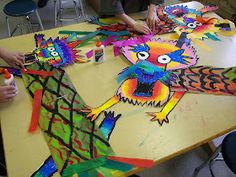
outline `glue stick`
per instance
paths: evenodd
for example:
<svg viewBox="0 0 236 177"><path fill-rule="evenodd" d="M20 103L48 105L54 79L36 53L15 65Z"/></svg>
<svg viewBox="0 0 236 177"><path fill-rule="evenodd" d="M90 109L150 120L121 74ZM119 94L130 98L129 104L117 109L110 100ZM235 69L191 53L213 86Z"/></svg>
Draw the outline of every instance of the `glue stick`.
<svg viewBox="0 0 236 177"><path fill-rule="evenodd" d="M5 77L4 81L4 85L9 86L13 86L16 90L18 93L18 89L15 81L14 78L13 74L10 74L8 70L6 69L4 69L4 79Z"/></svg>
<svg viewBox="0 0 236 177"><path fill-rule="evenodd" d="M105 53L105 49L104 44L103 46L99 38L97 38L96 41L96 46L94 50L94 59L95 63L102 63L104 61Z"/></svg>

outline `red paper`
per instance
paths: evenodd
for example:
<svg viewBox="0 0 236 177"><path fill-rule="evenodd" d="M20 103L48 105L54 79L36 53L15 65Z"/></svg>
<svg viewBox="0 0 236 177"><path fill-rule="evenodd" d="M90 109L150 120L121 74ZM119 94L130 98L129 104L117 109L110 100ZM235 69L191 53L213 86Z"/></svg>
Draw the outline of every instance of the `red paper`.
<svg viewBox="0 0 236 177"><path fill-rule="evenodd" d="M105 177L100 173L98 173L98 177Z"/></svg>
<svg viewBox="0 0 236 177"><path fill-rule="evenodd" d="M54 72L53 74L53 71L47 71L39 70L41 71L37 70L32 70L26 69L28 70L21 69L21 72L25 74L39 75L42 76L53 76Z"/></svg>
<svg viewBox="0 0 236 177"><path fill-rule="evenodd" d="M40 116L40 112L42 97L42 91L43 93L42 89L38 89L40 90L36 90L34 94L33 107L33 109L31 119L30 125L28 130L31 134L32 133L37 129Z"/></svg>
<svg viewBox="0 0 236 177"><path fill-rule="evenodd" d="M107 158L111 160L117 161L120 162L129 164L133 165L137 167L144 168L149 168L153 166L154 165L154 161L153 160L145 159L128 158L123 157L108 156Z"/></svg>

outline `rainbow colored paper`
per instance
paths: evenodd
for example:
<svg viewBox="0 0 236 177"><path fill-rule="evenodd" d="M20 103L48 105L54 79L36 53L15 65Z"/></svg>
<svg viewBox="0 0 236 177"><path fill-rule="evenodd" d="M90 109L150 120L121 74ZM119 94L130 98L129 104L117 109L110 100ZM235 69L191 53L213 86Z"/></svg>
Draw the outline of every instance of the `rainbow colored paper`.
<svg viewBox="0 0 236 177"><path fill-rule="evenodd" d="M159 112L148 112L147 114L152 117L151 121L157 121L161 126L164 122L169 123L168 116L186 92L200 93L202 92L210 94L232 95L236 95L236 67L228 68L217 68L205 66L194 66L197 62L198 58L193 47L186 44L186 33L182 33L178 41L166 41L159 39L154 39L146 43L128 46L123 47L123 55L133 64L125 69L118 76L117 81L121 83L115 95L102 105L96 108L92 108L84 110L90 114L86 116L94 120L105 110L121 101L130 103L134 105L161 106L164 108ZM171 93L172 90L175 93Z"/></svg>
<svg viewBox="0 0 236 177"><path fill-rule="evenodd" d="M186 32L188 37L192 40L201 39L199 40L207 39L211 39L216 41L220 40L217 36L217 34L228 35L232 35L236 34L235 29L232 29L232 28L229 21L227 20L221 20L215 17L211 18L203 16L203 14L207 12L216 10L218 8L215 6L205 6L201 9L199 11L194 9L188 8L187 6L181 5L176 5L172 6L167 6L164 10L165 12L172 21L176 23L177 27L173 30L179 34L183 33L181 32Z"/></svg>
<svg viewBox="0 0 236 177"><path fill-rule="evenodd" d="M28 70L32 70L48 72L53 72L53 75L45 76L42 77L35 72L31 74L27 73L28 72L23 73L23 79L30 94L33 98L35 92L42 89L42 98L39 125L44 134L46 140L57 168L61 175L70 177L76 174L80 176L96 177L101 176L108 177L112 176L116 177L123 175L137 166L136 160L142 162L141 166L146 165L144 163L153 164L153 160L121 158L113 157L114 153L107 140L103 135L101 131L95 123L85 118L87 116L80 110L86 108L85 103L77 93L65 71L60 68L56 68L45 63L36 62L32 65L27 67ZM114 121L110 122L113 118L114 114L108 114L108 123L105 119L101 126L106 130L105 134L112 130L112 126L114 126L116 121L119 117L115 117ZM45 172L44 168L48 168L53 167L53 171L44 174L54 173L53 165L54 164L49 157L49 163L46 162L34 175L39 176Z"/></svg>
<svg viewBox="0 0 236 177"><path fill-rule="evenodd" d="M36 49L33 51L36 55L37 59L42 62L47 62L51 65L56 66L54 67L65 66L71 64L75 62L87 62L88 60L83 59L79 54L80 50L76 49L81 42L82 41L68 41L66 37L60 39L59 36L55 39L50 38L46 40L43 34L35 34Z"/></svg>

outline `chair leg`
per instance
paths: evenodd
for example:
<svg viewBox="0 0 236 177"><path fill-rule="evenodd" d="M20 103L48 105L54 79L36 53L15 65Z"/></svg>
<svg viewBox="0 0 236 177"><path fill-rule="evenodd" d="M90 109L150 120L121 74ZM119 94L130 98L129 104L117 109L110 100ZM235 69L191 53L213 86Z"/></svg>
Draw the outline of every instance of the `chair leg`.
<svg viewBox="0 0 236 177"><path fill-rule="evenodd" d="M198 174L201 169L207 165L214 159L218 156L221 150L221 146L218 146L214 153L210 156L212 157L207 158L209 159L203 163L198 167L194 170L193 177L197 177Z"/></svg>
<svg viewBox="0 0 236 177"><path fill-rule="evenodd" d="M79 22L79 17L80 19L79 14L78 7L77 0L73 0L75 13L76 13L76 21Z"/></svg>
<svg viewBox="0 0 236 177"><path fill-rule="evenodd" d="M56 17L58 16L58 12L57 9L58 11L57 2L59 0L54 0L54 27L57 27L57 22L58 18Z"/></svg>
<svg viewBox="0 0 236 177"><path fill-rule="evenodd" d="M213 171L212 167L213 163L214 161L215 163L215 159L213 159L209 162L209 166L210 172L212 177L215 177Z"/></svg>
<svg viewBox="0 0 236 177"><path fill-rule="evenodd" d="M7 28L8 36L11 37L11 33L9 21L9 17L7 15L6 18L6 22Z"/></svg>
<svg viewBox="0 0 236 177"><path fill-rule="evenodd" d="M44 30L44 27L43 27L41 19L37 10L37 8L35 12L38 19L38 20L41 30Z"/></svg>
<svg viewBox="0 0 236 177"><path fill-rule="evenodd" d="M32 25L30 21L30 17L28 16L26 16L26 21L27 19L28 25L27 23L28 31L31 33L33 33L33 30Z"/></svg>
<svg viewBox="0 0 236 177"><path fill-rule="evenodd" d="M83 1L84 0L79 0L80 4L81 11L82 17L85 21L86 18L85 11L85 7Z"/></svg>

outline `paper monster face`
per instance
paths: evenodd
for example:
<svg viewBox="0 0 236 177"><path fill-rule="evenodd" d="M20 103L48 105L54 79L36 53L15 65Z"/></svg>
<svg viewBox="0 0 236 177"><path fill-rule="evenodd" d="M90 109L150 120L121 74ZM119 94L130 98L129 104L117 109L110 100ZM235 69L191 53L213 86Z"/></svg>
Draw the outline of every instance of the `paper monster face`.
<svg viewBox="0 0 236 177"><path fill-rule="evenodd" d="M56 67L63 66L65 66L69 64L73 64L75 61L80 59L81 58L79 54L78 56L78 52L81 51L74 48L79 44L79 41L72 42L68 42L67 43L66 38L59 39L59 37L53 40L54 39L50 38L47 40L44 39L44 35L40 34L36 34L35 37L36 43L36 47L37 47L34 51L34 52L36 55L38 60L43 62L47 62L52 65Z"/></svg>
<svg viewBox="0 0 236 177"><path fill-rule="evenodd" d="M200 40L204 39L209 38L213 40L219 40L216 35L222 31L223 30L225 29L221 28L222 24L225 24L229 22L224 20L220 21L220 20L216 18L213 18L203 17L203 14L207 12L216 10L218 8L215 6L204 6L202 9L198 10L192 9L182 5L177 5L175 6L169 6L165 8L165 12L171 20L177 24L178 26L174 31L180 34L180 33L184 32L188 33L188 37L192 39L200 39ZM229 26L227 30L231 30Z"/></svg>
<svg viewBox="0 0 236 177"><path fill-rule="evenodd" d="M140 44L132 46L124 47L123 49L123 53L126 58L132 63L135 64L142 61L146 61L156 66L156 67L164 69L166 71L178 69L188 68L189 67L196 64L197 60L196 53L195 55L195 50L191 47L190 47L185 44L183 44L181 48L180 48L176 46L177 42L178 41L166 41L159 39L153 39L153 40L144 44Z"/></svg>

